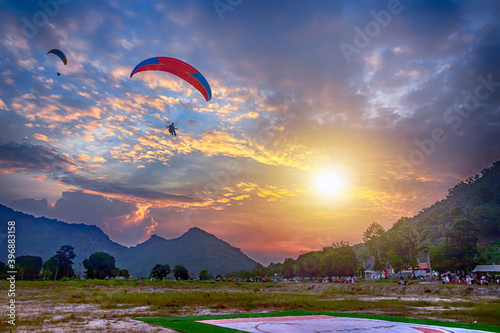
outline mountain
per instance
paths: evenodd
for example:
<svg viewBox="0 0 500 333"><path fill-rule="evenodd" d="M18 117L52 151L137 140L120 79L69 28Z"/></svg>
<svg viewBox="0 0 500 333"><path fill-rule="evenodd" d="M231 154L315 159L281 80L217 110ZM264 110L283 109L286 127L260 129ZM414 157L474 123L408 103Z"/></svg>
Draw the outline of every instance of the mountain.
<svg viewBox="0 0 500 333"><path fill-rule="evenodd" d="M44 261L52 257L61 246L68 244L74 247L76 257L73 261L75 270L80 271L85 270L81 262L95 252L106 252L115 258L116 266L122 269L128 269L131 275L148 276L155 264L169 264L172 270L176 264L183 264L190 273L196 274L206 268L211 275L219 273L223 274L231 271L246 270L252 270L257 263L244 254L241 250L196 227L190 229L180 237L168 240L155 235L145 242L133 247L126 247L114 242L97 226L92 225L68 223L43 217L38 218L12 209L0 204L0 215L2 221L16 221L16 256L27 255L40 256ZM0 228L0 248L7 249L7 223L1 223ZM3 251L0 257L0 261L7 262L7 252Z"/></svg>
<svg viewBox="0 0 500 333"><path fill-rule="evenodd" d="M255 267L257 263L246 256L240 249L236 248L199 228L194 227L178 238L169 240L157 236L153 236L147 241L132 248L125 260L129 263L130 271L139 271L141 266L152 267L158 263L165 263L170 265L172 270L176 264L184 264L189 271L193 270L197 272L203 269L208 269L209 274L220 273L224 273L242 269L251 270ZM141 262L134 260L134 258L142 258ZM169 261L164 261L166 257Z"/></svg>
<svg viewBox="0 0 500 333"><path fill-rule="evenodd" d="M91 225L66 223L53 219L49 219L44 217L36 218L34 216L15 211L12 209L0 204L0 215L2 221L15 221L16 256L25 255L29 255L40 256L45 261L55 254L60 247L67 244L72 245L75 249L76 258L74 260L75 264L81 262L91 254L95 252L106 252L115 257L115 259L127 250L127 248L110 240L108 236L101 231L97 226ZM0 223L0 247L6 248L7 229L7 223ZM5 262L7 252L3 251L0 257L1 261ZM73 268L78 269L78 264Z"/></svg>
<svg viewBox="0 0 500 333"><path fill-rule="evenodd" d="M430 245L436 245L440 243L444 240L446 231L455 220L466 219L472 222L477 226L478 230L479 244L485 244L498 242L500 238L500 161L497 161L490 167L483 169L480 175L475 175L468 178L464 181L449 189L445 199L437 202L431 206L422 210L415 216L409 219L419 234L422 242L426 242Z"/></svg>

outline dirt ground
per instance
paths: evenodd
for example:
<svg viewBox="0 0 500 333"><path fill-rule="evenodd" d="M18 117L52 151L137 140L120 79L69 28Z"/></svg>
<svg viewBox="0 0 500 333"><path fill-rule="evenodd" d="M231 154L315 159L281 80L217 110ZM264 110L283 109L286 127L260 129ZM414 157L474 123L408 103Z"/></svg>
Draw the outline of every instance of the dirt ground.
<svg viewBox="0 0 500 333"><path fill-rule="evenodd" d="M155 309L149 306L129 307L104 309L98 304L65 303L61 304L57 298L38 301L27 298L18 302L16 310L17 318L17 332L152 332L168 332L175 333L177 331L131 319L137 317L157 317L190 315L231 314L242 312L240 310L205 308L178 308L173 314L171 309ZM377 284L373 283L353 285L304 283L300 284L274 285L268 284L257 290L262 292L324 295L322 301L339 300L349 297L354 297L360 300L372 301L379 300L403 300L416 301L423 300L432 302L445 301L467 301L482 302L483 300L500 299L500 286L490 286L485 288L462 286L458 288L447 288L440 284L424 286L420 285L401 286L396 284ZM165 287L145 285L129 288L127 292L142 293L186 292L192 290L200 290L194 285L192 289L174 289ZM244 287L240 289L229 286L224 288L224 292L236 293L243 292L254 292L256 284L249 287ZM221 291L215 286L208 286L202 291ZM42 294L43 290L34 289L25 293ZM266 309L256 309L255 312L266 312Z"/></svg>

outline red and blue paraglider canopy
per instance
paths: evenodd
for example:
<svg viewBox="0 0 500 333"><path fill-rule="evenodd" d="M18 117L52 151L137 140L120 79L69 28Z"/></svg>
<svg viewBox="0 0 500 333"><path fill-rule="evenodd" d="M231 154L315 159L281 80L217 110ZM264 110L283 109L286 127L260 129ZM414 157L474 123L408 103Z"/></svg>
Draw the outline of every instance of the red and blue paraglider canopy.
<svg viewBox="0 0 500 333"><path fill-rule="evenodd" d="M202 74L196 69L190 65L178 59L167 57L154 57L142 61L135 67L130 75L130 79L136 73L150 70L163 71L173 74L181 78L190 84L200 92L205 97L206 101L210 100L212 95L210 85Z"/></svg>

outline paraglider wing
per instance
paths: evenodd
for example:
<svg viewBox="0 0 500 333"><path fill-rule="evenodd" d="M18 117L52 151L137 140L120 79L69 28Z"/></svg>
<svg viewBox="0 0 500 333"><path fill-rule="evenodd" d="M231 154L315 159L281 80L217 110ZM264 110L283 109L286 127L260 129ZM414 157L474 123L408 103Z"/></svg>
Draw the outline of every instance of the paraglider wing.
<svg viewBox="0 0 500 333"><path fill-rule="evenodd" d="M207 102L211 99L211 88L204 76L196 69L190 65L178 59L167 57L153 57L140 62L133 70L130 76L131 79L134 74L141 72L152 70L169 72L183 79L194 87L204 96Z"/></svg>
<svg viewBox="0 0 500 333"><path fill-rule="evenodd" d="M63 52L57 49L51 49L47 54L47 55L51 53L55 54L56 55L62 60L65 65L67 65L67 59Z"/></svg>

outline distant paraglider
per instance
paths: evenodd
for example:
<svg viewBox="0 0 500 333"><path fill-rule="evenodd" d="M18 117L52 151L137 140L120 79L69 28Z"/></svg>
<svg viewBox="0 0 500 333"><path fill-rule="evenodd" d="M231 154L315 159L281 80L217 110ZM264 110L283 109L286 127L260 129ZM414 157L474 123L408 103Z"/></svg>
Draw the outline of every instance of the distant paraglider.
<svg viewBox="0 0 500 333"><path fill-rule="evenodd" d="M130 75L130 78L137 73L151 70L168 72L175 75L189 83L201 93L208 102L211 98L211 89L209 84L203 75L196 69L190 65L178 59L167 57L154 57L142 61L135 67Z"/></svg>
<svg viewBox="0 0 500 333"><path fill-rule="evenodd" d="M64 64L65 65L67 65L67 59L64 53L61 51L57 49L51 49L47 54L47 55L52 53L53 54L54 54L60 58ZM60 76L60 74L58 71L57 75Z"/></svg>
<svg viewBox="0 0 500 333"><path fill-rule="evenodd" d="M47 54L47 55L51 53L55 54L56 55L62 60L65 65L67 65L67 59L64 53L61 51L57 49L51 49Z"/></svg>

